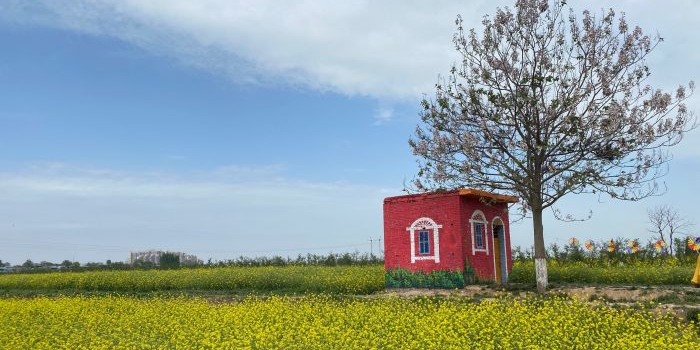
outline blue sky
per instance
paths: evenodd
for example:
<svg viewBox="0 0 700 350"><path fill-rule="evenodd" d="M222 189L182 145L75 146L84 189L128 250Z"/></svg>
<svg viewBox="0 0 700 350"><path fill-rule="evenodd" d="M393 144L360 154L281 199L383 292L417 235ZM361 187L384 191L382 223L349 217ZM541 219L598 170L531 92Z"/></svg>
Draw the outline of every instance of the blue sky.
<svg viewBox="0 0 700 350"><path fill-rule="evenodd" d="M466 27L478 27L481 16L509 3L441 1L441 6L393 1L379 2L260 2L104 1L8 1L0 6L0 181L0 259L12 262L73 259L83 261L126 260L129 249L175 249L218 260L243 255L315 253L370 250L369 238L382 236L381 198L401 194L402 185L416 174L415 161L406 142L418 122L418 104L423 93L430 95L438 74L445 74L455 58L450 41L455 15L464 14ZM588 196L564 199L558 207L564 211L583 215L593 209L593 219L582 223L560 223L549 217L544 225L547 242L564 242L569 236L600 239L619 236L647 238L645 209L656 204L672 204L690 218L700 217L693 193L700 193L694 174L700 170L700 136L696 130L675 150L666 195L631 204ZM635 5L625 0L614 6L647 31L659 31L666 39L650 60L655 86L669 88L700 76L698 38L690 33L700 7L691 1L677 1L677 6ZM514 244L529 246L533 240L528 220L511 227ZM697 97L693 97L689 107L697 111ZM576 9L582 9L580 1L570 1ZM607 6L600 0L589 8Z"/></svg>

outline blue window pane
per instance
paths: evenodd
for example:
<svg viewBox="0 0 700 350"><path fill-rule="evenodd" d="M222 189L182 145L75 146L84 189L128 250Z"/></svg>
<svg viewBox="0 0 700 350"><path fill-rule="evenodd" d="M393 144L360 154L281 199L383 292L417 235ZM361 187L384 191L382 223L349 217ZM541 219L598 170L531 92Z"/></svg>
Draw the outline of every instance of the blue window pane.
<svg viewBox="0 0 700 350"><path fill-rule="evenodd" d="M484 249L483 234L483 224L481 223L476 223L475 226L475 232L476 248Z"/></svg>
<svg viewBox="0 0 700 350"><path fill-rule="evenodd" d="M430 254L429 231L419 231L419 253L422 254Z"/></svg>

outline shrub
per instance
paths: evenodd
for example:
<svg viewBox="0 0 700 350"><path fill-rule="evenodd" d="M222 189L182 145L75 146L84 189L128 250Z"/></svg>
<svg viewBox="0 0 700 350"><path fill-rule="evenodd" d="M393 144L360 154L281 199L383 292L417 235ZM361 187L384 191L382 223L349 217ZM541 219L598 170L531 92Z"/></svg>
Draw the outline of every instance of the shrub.
<svg viewBox="0 0 700 350"><path fill-rule="evenodd" d="M690 322L694 322L698 324L700 324L700 308L695 308L693 309L688 309L686 313L686 319Z"/></svg>
<svg viewBox="0 0 700 350"><path fill-rule="evenodd" d="M457 288L463 288L465 285L465 279L463 274L459 271L435 271L428 273L419 271L413 272L403 269L396 269L385 271L385 286L392 288L444 288L448 289Z"/></svg>
<svg viewBox="0 0 700 350"><path fill-rule="evenodd" d="M170 252L165 252L167 253L162 254L160 258L160 267L166 269L172 268L176 268L180 267L180 258L179 256L175 254Z"/></svg>

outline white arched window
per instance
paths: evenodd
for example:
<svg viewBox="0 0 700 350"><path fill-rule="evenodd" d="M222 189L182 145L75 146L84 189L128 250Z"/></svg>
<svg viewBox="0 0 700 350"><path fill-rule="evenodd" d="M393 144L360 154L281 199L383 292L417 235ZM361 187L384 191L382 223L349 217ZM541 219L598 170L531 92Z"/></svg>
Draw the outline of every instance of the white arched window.
<svg viewBox="0 0 700 350"><path fill-rule="evenodd" d="M487 222L484 214L480 210L476 210L469 221L471 228L472 254L473 255L478 251L486 252L487 256L489 254L488 245Z"/></svg>
<svg viewBox="0 0 700 350"><path fill-rule="evenodd" d="M440 262L439 255L439 228L442 228L442 225L438 225L431 219L427 217L422 217L413 222L413 224L409 227L405 229L410 232L411 258L411 264L418 260L434 260L436 264ZM416 251L416 240L418 240L419 245L418 254ZM432 230L432 245L430 241L430 233ZM431 245L433 249L431 251Z"/></svg>

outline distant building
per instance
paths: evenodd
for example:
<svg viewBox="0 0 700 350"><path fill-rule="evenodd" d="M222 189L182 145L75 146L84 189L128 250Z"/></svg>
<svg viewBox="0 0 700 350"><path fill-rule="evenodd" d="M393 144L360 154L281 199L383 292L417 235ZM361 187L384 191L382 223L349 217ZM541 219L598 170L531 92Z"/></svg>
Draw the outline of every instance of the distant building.
<svg viewBox="0 0 700 350"><path fill-rule="evenodd" d="M180 265L196 265L199 261L197 256L180 252L176 252L157 250L149 250L145 251L131 252L127 263L133 265L138 262L149 262L159 266L160 262L160 259L163 254L168 253L174 254L179 257Z"/></svg>

